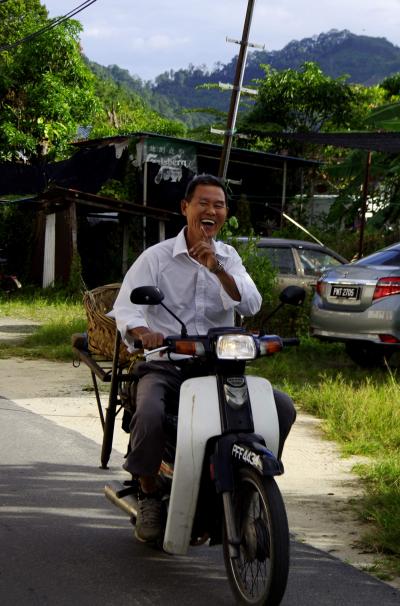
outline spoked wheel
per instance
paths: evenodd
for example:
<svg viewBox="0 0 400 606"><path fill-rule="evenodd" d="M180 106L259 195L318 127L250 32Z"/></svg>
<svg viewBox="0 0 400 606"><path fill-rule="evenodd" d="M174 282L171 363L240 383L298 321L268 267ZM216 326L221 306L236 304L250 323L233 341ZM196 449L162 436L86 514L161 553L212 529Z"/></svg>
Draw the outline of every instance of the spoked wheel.
<svg viewBox="0 0 400 606"><path fill-rule="evenodd" d="M239 605L274 606L280 604L286 588L289 566L289 533L286 513L282 497L274 479L262 477L251 469L243 468L239 473L233 499L237 531L240 539L240 553L238 558L230 558L228 541L225 532L223 541L224 557L229 582Z"/></svg>

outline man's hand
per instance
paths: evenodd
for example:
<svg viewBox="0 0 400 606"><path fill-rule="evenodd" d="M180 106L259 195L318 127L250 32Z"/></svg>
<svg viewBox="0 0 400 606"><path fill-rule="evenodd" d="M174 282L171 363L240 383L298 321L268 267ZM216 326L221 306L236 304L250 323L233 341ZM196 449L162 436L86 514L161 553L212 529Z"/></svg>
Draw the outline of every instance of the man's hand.
<svg viewBox="0 0 400 606"><path fill-rule="evenodd" d="M157 332L150 331L147 327L136 327L129 330L129 334L136 340L141 340L144 349L154 349L162 346L164 341L164 337L161 333Z"/></svg>
<svg viewBox="0 0 400 606"><path fill-rule="evenodd" d="M216 267L218 262L216 257L214 248L212 242L212 240L208 238L203 227L200 224L199 235L199 239L189 250L189 254L201 264L208 268L212 270Z"/></svg>

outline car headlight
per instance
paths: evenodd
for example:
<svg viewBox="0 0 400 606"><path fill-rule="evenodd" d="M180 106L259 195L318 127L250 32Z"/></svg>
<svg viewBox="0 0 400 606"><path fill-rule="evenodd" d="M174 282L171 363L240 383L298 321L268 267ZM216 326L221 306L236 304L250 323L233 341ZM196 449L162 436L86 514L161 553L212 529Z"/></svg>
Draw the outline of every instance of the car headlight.
<svg viewBox="0 0 400 606"><path fill-rule="evenodd" d="M251 335L237 334L228 334L224 335L220 335L217 340L216 349L216 354L219 359L234 360L248 360L255 359L257 355L257 351L255 341Z"/></svg>

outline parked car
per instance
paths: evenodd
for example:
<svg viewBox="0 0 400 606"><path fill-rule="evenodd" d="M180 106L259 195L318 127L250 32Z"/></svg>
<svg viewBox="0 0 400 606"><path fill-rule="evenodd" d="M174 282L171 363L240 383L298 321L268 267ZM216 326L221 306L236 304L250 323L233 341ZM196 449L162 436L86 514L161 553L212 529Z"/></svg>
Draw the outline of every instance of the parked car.
<svg viewBox="0 0 400 606"><path fill-rule="evenodd" d="M260 255L267 255L272 265L277 271L278 286L280 290L290 285L296 285L305 288L309 293L315 287L318 279L327 268L340 265L347 263L346 259L334 251L326 247L313 242L291 239L261 237L257 243ZM235 239L239 242L246 242L249 238L242 237Z"/></svg>
<svg viewBox="0 0 400 606"><path fill-rule="evenodd" d="M312 305L311 320L311 334L322 340L345 342L348 355L358 364L365 366L379 365L400 349L400 242L352 263L330 269L318 281Z"/></svg>

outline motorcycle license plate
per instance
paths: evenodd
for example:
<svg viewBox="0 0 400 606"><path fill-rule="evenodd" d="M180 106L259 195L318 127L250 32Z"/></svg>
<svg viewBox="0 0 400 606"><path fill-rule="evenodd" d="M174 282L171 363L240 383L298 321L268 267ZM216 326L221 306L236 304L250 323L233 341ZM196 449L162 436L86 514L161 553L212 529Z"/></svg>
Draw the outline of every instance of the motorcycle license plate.
<svg viewBox="0 0 400 606"><path fill-rule="evenodd" d="M332 285L330 295L337 298L351 300L355 300L359 298L360 290L358 287L351 287L339 285Z"/></svg>

